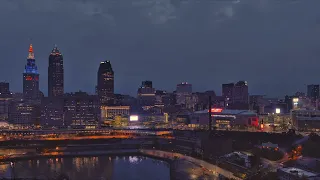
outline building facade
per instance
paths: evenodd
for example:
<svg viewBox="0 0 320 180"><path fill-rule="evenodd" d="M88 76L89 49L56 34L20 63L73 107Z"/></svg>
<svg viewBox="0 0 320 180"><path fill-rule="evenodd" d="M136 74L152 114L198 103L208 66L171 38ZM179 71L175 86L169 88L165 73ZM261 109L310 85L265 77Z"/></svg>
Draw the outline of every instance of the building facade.
<svg viewBox="0 0 320 180"><path fill-rule="evenodd" d="M117 116L120 116L125 117L123 116L129 117L130 113L130 106L107 106L103 105L102 107L101 105L101 120L104 121L111 120L115 120L116 115Z"/></svg>
<svg viewBox="0 0 320 180"><path fill-rule="evenodd" d="M183 83L177 84L176 91L176 100L177 104L182 106L186 108L191 108L189 107L193 105L191 105L193 100L192 91L192 84L190 84L186 82L181 82Z"/></svg>
<svg viewBox="0 0 320 180"><path fill-rule="evenodd" d="M214 124L217 128L224 129L236 128L245 127L253 127L257 128L259 125L259 118L257 114L255 112L247 110L234 110L218 108L212 108L211 110L212 124ZM207 108L206 110L194 112L191 116L190 121L191 126L198 127L207 127L209 123L209 119L208 110Z"/></svg>
<svg viewBox="0 0 320 180"><path fill-rule="evenodd" d="M13 125L17 125L27 127L40 125L40 119L41 113L40 106L32 103L22 101L18 102L13 101L13 102L10 103L9 108L9 120L8 122Z"/></svg>
<svg viewBox="0 0 320 180"><path fill-rule="evenodd" d="M316 110L301 110L297 109L299 110L292 110L290 114L291 115L292 123L293 127L298 130L303 131L319 131L320 129L320 111Z"/></svg>
<svg viewBox="0 0 320 180"><path fill-rule="evenodd" d="M63 96L64 92L64 74L63 57L62 55L56 46L55 46L49 56L48 76L48 97L52 97Z"/></svg>
<svg viewBox="0 0 320 180"><path fill-rule="evenodd" d="M41 122L43 126L69 127L72 128L84 128L88 129L97 128L100 122L100 102L98 96L94 95L89 95L84 92L77 92L71 93L66 94L62 97L50 98L46 98L42 101Z"/></svg>
<svg viewBox="0 0 320 180"><path fill-rule="evenodd" d="M13 98L12 93L10 91L9 87L9 83L7 82L0 82L0 121L7 121L8 119L8 113L9 113L8 109L9 105Z"/></svg>
<svg viewBox="0 0 320 180"><path fill-rule="evenodd" d="M155 98L156 92L155 88L153 88L152 83L152 81L143 81L142 84L138 90L137 94L138 104L145 110L147 110L153 107L154 107L156 100L156 96Z"/></svg>
<svg viewBox="0 0 320 180"><path fill-rule="evenodd" d="M112 102L114 98L114 72L111 65L110 61L104 61L100 63L100 64L97 75L97 85L96 90L101 103L102 104L112 104L115 102Z"/></svg>
<svg viewBox="0 0 320 180"><path fill-rule="evenodd" d="M25 69L23 75L23 89L24 99L28 101L37 102L39 102L40 97L39 84L39 74L36 63L35 64L35 59L32 45L30 45L29 49L29 53L27 59L27 64L25 65Z"/></svg>
<svg viewBox="0 0 320 180"><path fill-rule="evenodd" d="M307 97L313 100L314 101L316 101L319 97L320 93L319 95L319 85L311 84L312 85L308 85L307 88Z"/></svg>

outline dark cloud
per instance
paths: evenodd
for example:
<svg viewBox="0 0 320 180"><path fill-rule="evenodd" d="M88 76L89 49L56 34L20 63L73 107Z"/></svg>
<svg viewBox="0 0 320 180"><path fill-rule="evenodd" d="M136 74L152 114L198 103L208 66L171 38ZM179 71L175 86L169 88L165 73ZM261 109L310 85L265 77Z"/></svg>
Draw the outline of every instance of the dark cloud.
<svg viewBox="0 0 320 180"><path fill-rule="evenodd" d="M147 79L153 80L156 87L170 90L174 89L176 84L182 81L188 81L194 84L194 90L204 90L213 89L220 93L221 83L240 80L248 80L251 93L260 93L272 95L282 95L305 89L304 83L320 83L317 77L317 68L320 64L318 60L320 55L319 26L320 13L317 8L320 4L317 0L304 1L294 0L159 0L2 0L0 6L0 50L1 54L0 67L0 80L8 80L12 85L12 91L22 91L22 74L26 59L28 46L31 37L34 46L36 59L41 75L41 88L46 94L47 88L47 75L48 55L54 44L58 44L65 57L66 85L66 91L83 90L93 92L96 81L96 72L100 61L110 59L116 74L116 92L134 94L141 81Z"/></svg>

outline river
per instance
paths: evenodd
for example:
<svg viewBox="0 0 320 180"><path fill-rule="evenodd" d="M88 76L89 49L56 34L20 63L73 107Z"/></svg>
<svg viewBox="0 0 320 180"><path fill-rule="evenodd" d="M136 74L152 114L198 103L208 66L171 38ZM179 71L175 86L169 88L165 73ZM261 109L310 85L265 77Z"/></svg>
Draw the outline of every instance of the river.
<svg viewBox="0 0 320 180"><path fill-rule="evenodd" d="M42 158L19 161L11 165L9 164L4 164L0 165L0 178L36 178L45 180L55 178L64 174L68 176L72 180L151 180L149 179L158 180L170 180L170 168L168 163L141 156L96 156L94 157L75 157L53 158Z"/></svg>

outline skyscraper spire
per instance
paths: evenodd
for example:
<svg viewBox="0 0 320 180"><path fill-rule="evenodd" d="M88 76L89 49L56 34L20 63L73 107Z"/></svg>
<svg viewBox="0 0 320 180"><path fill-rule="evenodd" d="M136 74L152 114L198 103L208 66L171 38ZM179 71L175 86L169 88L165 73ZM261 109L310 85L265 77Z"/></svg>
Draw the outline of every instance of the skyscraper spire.
<svg viewBox="0 0 320 180"><path fill-rule="evenodd" d="M51 53L53 55L61 55L61 54L58 49L57 45L55 44L53 49Z"/></svg>
<svg viewBox="0 0 320 180"><path fill-rule="evenodd" d="M29 52L33 53L33 47L31 43L29 47Z"/></svg>
<svg viewBox="0 0 320 180"><path fill-rule="evenodd" d="M33 48L32 44L30 44L29 49L28 59L35 59L34 56Z"/></svg>

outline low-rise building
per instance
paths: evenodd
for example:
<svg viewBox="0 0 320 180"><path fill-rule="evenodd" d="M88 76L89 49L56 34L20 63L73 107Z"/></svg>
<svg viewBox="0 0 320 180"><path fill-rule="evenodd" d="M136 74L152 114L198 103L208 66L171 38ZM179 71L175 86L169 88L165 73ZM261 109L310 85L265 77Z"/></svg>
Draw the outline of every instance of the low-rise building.
<svg viewBox="0 0 320 180"><path fill-rule="evenodd" d="M292 123L295 128L296 129L300 131L320 131L320 111L316 110L293 110L292 109L291 114Z"/></svg>
<svg viewBox="0 0 320 180"><path fill-rule="evenodd" d="M252 111L248 110L234 110L218 108L212 108L213 109L211 109L213 125L214 123L217 128L230 128L238 126L257 127L258 127L259 123L259 119L256 113ZM198 111L194 112L191 116L191 120L190 124L195 127L201 127L208 126L209 122L209 117L208 110L204 110L202 111Z"/></svg>
<svg viewBox="0 0 320 180"><path fill-rule="evenodd" d="M288 167L286 168L281 168L277 170L278 178L281 180L296 180L304 178L304 179L313 180L319 180L320 178L319 174L311 172L297 168L293 167Z"/></svg>

